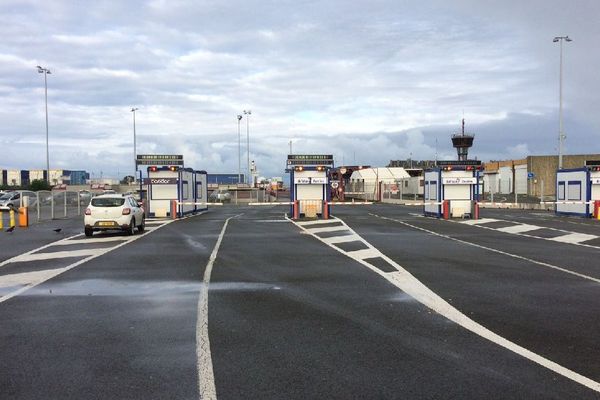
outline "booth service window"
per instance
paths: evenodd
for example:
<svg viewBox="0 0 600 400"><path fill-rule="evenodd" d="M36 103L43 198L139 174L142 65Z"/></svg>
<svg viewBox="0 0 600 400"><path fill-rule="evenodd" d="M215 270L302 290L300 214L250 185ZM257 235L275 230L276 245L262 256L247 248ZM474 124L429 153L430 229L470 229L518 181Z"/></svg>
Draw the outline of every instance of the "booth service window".
<svg viewBox="0 0 600 400"><path fill-rule="evenodd" d="M569 181L568 184L568 200L574 200L576 201L581 200L581 182L579 181Z"/></svg>

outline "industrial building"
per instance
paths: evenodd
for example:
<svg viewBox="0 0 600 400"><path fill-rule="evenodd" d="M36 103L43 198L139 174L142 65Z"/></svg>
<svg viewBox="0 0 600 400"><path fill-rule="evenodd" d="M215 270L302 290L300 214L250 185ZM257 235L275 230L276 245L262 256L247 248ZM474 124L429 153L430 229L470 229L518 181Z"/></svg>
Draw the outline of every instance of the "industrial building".
<svg viewBox="0 0 600 400"><path fill-rule="evenodd" d="M0 172L0 185L21 187L22 186L28 186L33 180L47 180L47 171L38 169L34 170L8 170L2 169ZM90 174L88 172L80 170L70 170L50 169L50 178L49 180L51 185L59 185L63 184L70 185L86 185L90 178Z"/></svg>
<svg viewBox="0 0 600 400"><path fill-rule="evenodd" d="M525 195L542 198L556 198L556 174L558 167L558 155L543 155L541 156L529 156L523 159L488 162L484 164L483 189L484 193ZM574 169L584 167L587 161L600 160L600 154L584 154L580 155L563 155L563 169Z"/></svg>

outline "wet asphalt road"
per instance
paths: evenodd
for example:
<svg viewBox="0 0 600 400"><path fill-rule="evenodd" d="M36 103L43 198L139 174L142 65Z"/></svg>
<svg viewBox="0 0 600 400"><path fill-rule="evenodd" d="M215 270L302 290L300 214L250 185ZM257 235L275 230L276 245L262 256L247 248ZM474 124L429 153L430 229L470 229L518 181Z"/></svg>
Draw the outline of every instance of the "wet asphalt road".
<svg viewBox="0 0 600 400"><path fill-rule="evenodd" d="M427 308L370 269L315 239L284 219L285 207L252 208L224 207L199 216L170 223L85 262L7 300L0 302L0 392L3 398L26 399L51 398L199 399L196 345L199 292L204 271L226 218L242 214L230 220L213 267L208 300L208 330L218 399L372 398L377 399L464 398L599 399L598 393L472 333ZM469 225L420 217L416 208L380 205L335 207L333 214L347 223L355 232L469 317L507 339L595 381L600 381L600 347L597 343L600 317L600 269L595 261L600 251L592 239L582 245L552 241L557 229L600 236L600 226L593 221L557 217L541 212L482 210L482 217L540 226L539 238L506 233L490 228ZM60 221L64 230L57 234L46 227L0 235L0 262L81 231L78 220ZM84 259L76 258L13 262L0 266L0 297L20 288L5 278L25 271L54 270ZM48 253L85 246L75 242L34 252ZM95 235L98 239L118 240L121 234ZM107 248L109 241L85 245Z"/></svg>

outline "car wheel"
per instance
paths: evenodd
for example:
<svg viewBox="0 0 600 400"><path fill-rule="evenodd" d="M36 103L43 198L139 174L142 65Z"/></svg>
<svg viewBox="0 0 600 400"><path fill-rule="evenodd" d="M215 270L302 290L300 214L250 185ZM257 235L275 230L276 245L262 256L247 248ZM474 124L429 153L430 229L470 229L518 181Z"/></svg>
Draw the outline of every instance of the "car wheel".
<svg viewBox="0 0 600 400"><path fill-rule="evenodd" d="M133 235L135 232L135 220L132 218L130 222L129 226L126 231L126 234L129 235Z"/></svg>
<svg viewBox="0 0 600 400"><path fill-rule="evenodd" d="M88 237L92 237L93 235L93 229L89 228L86 227L84 230L85 236Z"/></svg>
<svg viewBox="0 0 600 400"><path fill-rule="evenodd" d="M145 228L145 218L146 217L142 216L142 220L141 224L137 227L139 233L140 233L144 232Z"/></svg>

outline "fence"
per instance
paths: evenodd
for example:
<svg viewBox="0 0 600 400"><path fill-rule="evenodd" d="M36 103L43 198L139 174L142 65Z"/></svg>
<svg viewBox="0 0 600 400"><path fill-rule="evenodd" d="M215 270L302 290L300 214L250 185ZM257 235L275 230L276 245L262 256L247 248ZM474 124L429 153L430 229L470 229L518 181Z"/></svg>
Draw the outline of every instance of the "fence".
<svg viewBox="0 0 600 400"><path fill-rule="evenodd" d="M209 203L222 203L234 205L247 205L251 203L264 203L284 201L289 201L290 197L289 191L273 191L265 189L230 190L221 190L214 190L209 196Z"/></svg>
<svg viewBox="0 0 600 400"><path fill-rule="evenodd" d="M19 205L14 207L15 211L20 207L27 207L28 217L29 224L41 221L79 216L83 214L90 200L95 194L85 191L41 191L35 192L23 191L19 200ZM0 216L6 220L8 213L8 209Z"/></svg>

